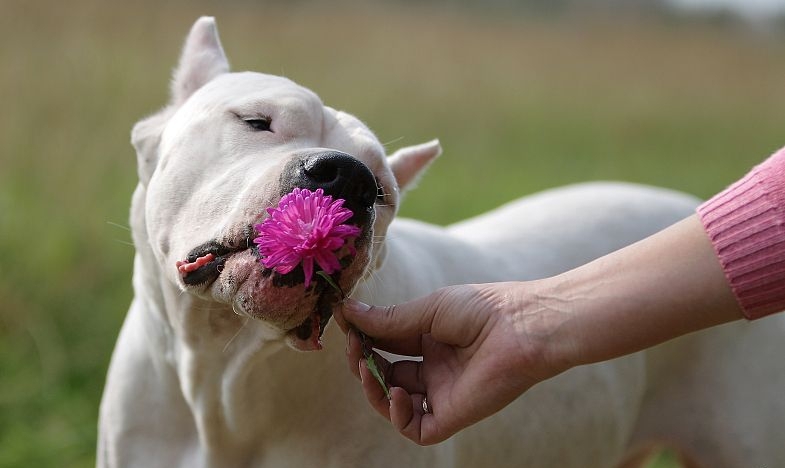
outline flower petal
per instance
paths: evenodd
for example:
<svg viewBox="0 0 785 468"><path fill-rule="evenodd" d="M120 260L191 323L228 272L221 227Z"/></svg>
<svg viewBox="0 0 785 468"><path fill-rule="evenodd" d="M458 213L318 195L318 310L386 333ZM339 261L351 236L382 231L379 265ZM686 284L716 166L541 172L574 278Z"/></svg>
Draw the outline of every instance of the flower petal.
<svg viewBox="0 0 785 468"><path fill-rule="evenodd" d="M309 287L313 273L313 257L307 257L303 258L302 265L303 263L304 281L304 286L306 289Z"/></svg>
<svg viewBox="0 0 785 468"><path fill-rule="evenodd" d="M307 189L296 188L291 192L283 196L279 202L278 207L267 209L269 216L262 222L253 226L259 235L252 241L258 246L261 264L281 274L289 273L302 262L305 286L309 286L313 277L315 261L321 269L330 274L342 269L336 252L362 232L358 226L342 224L353 216L353 212L343 206L344 200L325 195L323 189L318 189L313 192ZM355 254L354 243L350 242L349 254Z"/></svg>

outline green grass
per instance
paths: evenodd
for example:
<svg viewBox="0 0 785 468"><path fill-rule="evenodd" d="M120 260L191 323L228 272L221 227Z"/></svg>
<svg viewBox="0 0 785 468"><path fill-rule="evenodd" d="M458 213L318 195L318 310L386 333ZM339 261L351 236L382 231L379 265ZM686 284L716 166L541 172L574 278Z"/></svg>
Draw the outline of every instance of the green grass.
<svg viewBox="0 0 785 468"><path fill-rule="evenodd" d="M724 187L781 144L784 102L785 50L778 36L752 36L740 31L682 22L654 23L630 19L533 18L491 12L474 18L448 7L418 8L401 2L371 6L341 3L335 12L304 2L278 4L138 1L115 4L93 0L54 2L10 0L4 3L0 23L0 314L0 467L83 467L93 465L97 408L111 350L130 298L132 249L126 228L129 197L135 184L135 159L127 137L133 122L164 104L169 76L190 23L201 14L216 14L225 47L235 68L281 73L316 90L328 104L361 116L391 149L439 136L446 152L404 204L403 214L446 224L521 195L549 187L591 179L621 179L681 189L705 197ZM659 467L675 466L666 459Z"/></svg>

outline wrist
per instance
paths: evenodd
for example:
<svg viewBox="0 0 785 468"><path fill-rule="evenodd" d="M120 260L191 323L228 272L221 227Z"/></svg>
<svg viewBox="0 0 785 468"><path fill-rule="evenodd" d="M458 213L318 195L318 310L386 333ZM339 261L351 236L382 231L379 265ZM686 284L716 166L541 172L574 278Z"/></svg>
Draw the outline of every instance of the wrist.
<svg viewBox="0 0 785 468"><path fill-rule="evenodd" d="M516 287L517 297L513 315L513 319L521 356L523 361L521 366L534 380L539 381L552 377L580 364L580 342L572 331L574 314L572 301L565 300L567 289L559 276L540 280L520 283Z"/></svg>

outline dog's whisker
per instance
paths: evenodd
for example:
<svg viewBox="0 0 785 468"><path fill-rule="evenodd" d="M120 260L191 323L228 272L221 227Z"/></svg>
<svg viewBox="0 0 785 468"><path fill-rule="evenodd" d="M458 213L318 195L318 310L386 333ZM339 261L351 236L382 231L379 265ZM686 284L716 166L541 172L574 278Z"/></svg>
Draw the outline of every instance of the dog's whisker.
<svg viewBox="0 0 785 468"><path fill-rule="evenodd" d="M403 140L404 140L405 137L404 136L400 136L389 141L382 143L382 146L386 148L391 145L394 144L395 144Z"/></svg>
<svg viewBox="0 0 785 468"><path fill-rule="evenodd" d="M231 344L239 335L243 330L249 321L251 317L247 317L235 333L228 341L223 348L222 353L223 354L224 354L228 351L227 350ZM232 307L234 311L234 304Z"/></svg>
<svg viewBox="0 0 785 468"><path fill-rule="evenodd" d="M388 240L394 240L399 238L393 235L387 234L383 236L373 236L372 239L377 240L383 240L381 241Z"/></svg>
<svg viewBox="0 0 785 468"><path fill-rule="evenodd" d="M378 296L380 291L382 290L383 282L377 270L373 270L369 278L369 290L374 297Z"/></svg>
<svg viewBox="0 0 785 468"><path fill-rule="evenodd" d="M107 224L113 227L121 229L125 231L131 232L131 228L128 226L110 221L106 221L106 225ZM123 239L113 239L115 242L132 247L135 247L134 243L131 241Z"/></svg>
<svg viewBox="0 0 785 468"><path fill-rule="evenodd" d="M113 241L126 246L135 247L135 245L131 242L119 239L113 239Z"/></svg>
<svg viewBox="0 0 785 468"><path fill-rule="evenodd" d="M107 224L114 227L122 229L126 231L131 232L131 230L130 226L128 226L110 221L106 221L106 225Z"/></svg>

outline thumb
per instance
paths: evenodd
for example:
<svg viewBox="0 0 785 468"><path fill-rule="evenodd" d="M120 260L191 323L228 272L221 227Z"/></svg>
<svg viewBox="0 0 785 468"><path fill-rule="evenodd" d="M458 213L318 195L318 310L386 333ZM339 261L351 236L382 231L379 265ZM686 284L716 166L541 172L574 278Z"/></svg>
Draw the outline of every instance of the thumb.
<svg viewBox="0 0 785 468"><path fill-rule="evenodd" d="M435 298L438 293L433 294L409 302L387 306L380 306L368 305L352 299L347 299L335 312L336 319L348 325L352 325L373 339L375 347L398 353L419 353L420 336L429 333L438 302Z"/></svg>

